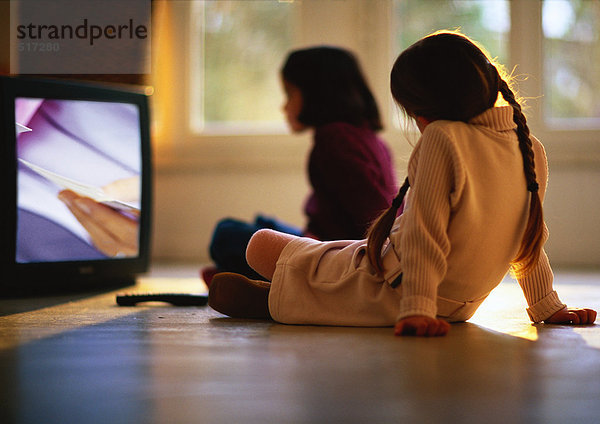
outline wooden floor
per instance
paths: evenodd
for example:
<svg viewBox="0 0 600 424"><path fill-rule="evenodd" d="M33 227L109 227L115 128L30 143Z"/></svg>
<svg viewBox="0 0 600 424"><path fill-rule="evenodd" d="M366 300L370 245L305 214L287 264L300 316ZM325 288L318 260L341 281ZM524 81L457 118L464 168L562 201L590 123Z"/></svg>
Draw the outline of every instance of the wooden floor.
<svg viewBox="0 0 600 424"><path fill-rule="evenodd" d="M447 337L434 339L394 338L391 328L346 328L279 325L271 322L228 319L207 307L171 307L160 304L132 307L117 307L114 292L32 299L0 300L0 423L429 423L600 423L600 326L566 327L530 324L525 313L523 296L515 283L507 280L496 289L469 323L455 324ZM555 285L564 302L600 309L600 273L557 273ZM195 269L161 268L129 291L201 291L203 287Z"/></svg>

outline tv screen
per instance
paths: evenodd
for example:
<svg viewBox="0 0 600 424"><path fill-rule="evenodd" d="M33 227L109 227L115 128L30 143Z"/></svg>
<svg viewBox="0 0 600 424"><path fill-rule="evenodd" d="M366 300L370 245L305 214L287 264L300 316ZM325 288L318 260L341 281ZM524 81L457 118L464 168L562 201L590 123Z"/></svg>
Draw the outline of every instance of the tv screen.
<svg viewBox="0 0 600 424"><path fill-rule="evenodd" d="M70 81L2 77L1 84L4 158L6 171L2 185L9 218L3 224L5 236L3 282L5 289L29 290L107 285L131 282L137 273L146 271L149 264L151 171L148 104L146 95L125 89Z"/></svg>

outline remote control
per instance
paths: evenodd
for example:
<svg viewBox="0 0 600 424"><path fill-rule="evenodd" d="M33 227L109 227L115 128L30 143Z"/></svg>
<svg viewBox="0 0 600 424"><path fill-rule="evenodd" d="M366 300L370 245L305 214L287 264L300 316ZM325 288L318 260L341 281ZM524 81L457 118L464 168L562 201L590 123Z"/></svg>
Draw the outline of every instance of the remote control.
<svg viewBox="0 0 600 424"><path fill-rule="evenodd" d="M203 306L207 304L208 300L208 294L169 293L148 293L146 294L121 294L116 296L116 301L119 306L134 306L138 303L143 302L166 302L176 306Z"/></svg>

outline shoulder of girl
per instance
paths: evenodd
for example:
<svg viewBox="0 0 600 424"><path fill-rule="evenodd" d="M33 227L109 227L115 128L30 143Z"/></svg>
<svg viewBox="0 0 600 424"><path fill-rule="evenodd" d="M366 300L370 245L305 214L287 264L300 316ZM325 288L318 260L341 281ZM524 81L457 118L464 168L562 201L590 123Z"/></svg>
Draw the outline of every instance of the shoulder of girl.
<svg viewBox="0 0 600 424"><path fill-rule="evenodd" d="M320 144L335 145L347 144L355 140L361 140L364 138L360 133L358 128L346 123L340 122L326 124L316 128L315 133L315 141Z"/></svg>
<svg viewBox="0 0 600 424"><path fill-rule="evenodd" d="M461 126L466 124L461 122L449 121L438 120L430 123L424 130L419 140L420 142L424 141L427 142L430 140L451 139L453 138L453 134L460 130Z"/></svg>

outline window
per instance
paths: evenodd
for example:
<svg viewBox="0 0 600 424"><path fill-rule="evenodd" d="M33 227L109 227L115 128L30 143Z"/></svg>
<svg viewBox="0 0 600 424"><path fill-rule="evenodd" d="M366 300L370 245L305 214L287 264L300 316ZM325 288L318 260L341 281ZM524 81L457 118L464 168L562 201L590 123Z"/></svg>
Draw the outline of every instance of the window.
<svg viewBox="0 0 600 424"><path fill-rule="evenodd" d="M166 163L214 164L215 168L225 163L237 166L246 163L262 163L267 150L274 167L301 163L308 139L289 134L281 110L283 97L278 74L287 53L292 49L318 44L333 44L349 48L357 54L379 104L386 126L384 137L392 141L401 126L391 124L399 115L390 105L389 70L397 54L414 41L435 30L457 28L479 42L510 71L514 68L520 94L526 98L526 113L532 132L543 140L553 160L590 162L597 154L597 140L600 127L600 45L600 2L589 0L512 1L508 0L318 0L313 1L265 0L157 1L163 11L162 25L155 25L159 49L155 50L155 111L163 123L157 145L173 156L170 162L160 156ZM404 156L410 147L390 142L398 157Z"/></svg>
<svg viewBox="0 0 600 424"><path fill-rule="evenodd" d="M545 131L568 129L600 129L600 68L595 64L600 63L600 2L587 0L545 0L541 2L520 2L504 0L433 0L425 2L417 0L394 0L395 43L401 49L430 32L441 29L458 29L480 43L510 71L514 65L520 80L533 79L529 84L528 111L535 123ZM511 23L511 16L516 17L518 22ZM535 28L542 28L541 35Z"/></svg>
<svg viewBox="0 0 600 424"><path fill-rule="evenodd" d="M600 2L586 0L546 0L543 4L542 12L544 84L544 106L543 115L546 122L553 127L588 126L600 127L600 58Z"/></svg>
<svg viewBox="0 0 600 424"><path fill-rule="evenodd" d="M192 132L224 133L239 133L260 131L285 132L281 109L283 98L279 78L279 69L292 44L294 36L294 11L296 5L290 2L270 1L204 1L191 3L191 39L189 48L191 60L190 87L190 124Z"/></svg>

